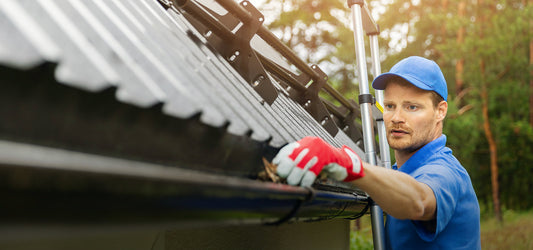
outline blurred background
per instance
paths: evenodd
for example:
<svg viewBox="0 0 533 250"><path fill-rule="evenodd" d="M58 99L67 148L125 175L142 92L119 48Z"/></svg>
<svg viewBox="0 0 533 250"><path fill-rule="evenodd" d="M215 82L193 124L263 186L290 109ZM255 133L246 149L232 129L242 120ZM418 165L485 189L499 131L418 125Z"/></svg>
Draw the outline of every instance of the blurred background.
<svg viewBox="0 0 533 250"><path fill-rule="evenodd" d="M494 228L510 224L510 218L517 218L525 224L504 231L513 231L514 236L503 233L501 237L484 236L484 247L491 248L485 240L502 240L517 241L516 235L524 232L520 249L533 249L533 243L524 236L533 234L532 216L533 198L529 191L533 189L533 77L533 4L531 0L502 1L486 0L418 0L404 1L383 0L366 2L381 30L379 43L381 48L382 72L388 71L392 65L404 57L416 55L434 60L441 66L449 87L449 109L444 131L448 139L448 145L470 174L480 203L483 220L494 220ZM337 0L326 1L312 0L251 0L265 16L267 27L308 62L318 64L329 75L331 84L348 98L356 99L358 88L354 71L355 60L351 17L345 1ZM521 216L525 213L529 220Z"/></svg>

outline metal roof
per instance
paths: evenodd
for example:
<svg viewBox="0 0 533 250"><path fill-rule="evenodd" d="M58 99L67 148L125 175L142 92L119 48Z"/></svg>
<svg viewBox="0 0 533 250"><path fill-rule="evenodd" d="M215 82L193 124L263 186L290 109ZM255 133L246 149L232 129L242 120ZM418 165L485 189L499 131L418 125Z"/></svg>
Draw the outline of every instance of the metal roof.
<svg viewBox="0 0 533 250"><path fill-rule="evenodd" d="M54 77L58 83L91 92L114 88L116 97L119 101L139 107L148 108L160 103L164 114L182 119L187 119L199 115L201 122L214 127L225 127L228 133L240 136L249 136L255 141L264 142L275 148L308 135L318 136L337 146L348 145L359 150L354 142L341 130L332 136L299 104L290 98L288 93L276 80L272 80L279 94L270 106L219 53L213 51L207 42L180 12L172 8L166 9L157 0L125 1L111 1L97 0L93 1L71 0L66 1L2 0L0 4L0 65L23 70L28 70L44 63L57 63Z"/></svg>
<svg viewBox="0 0 533 250"><path fill-rule="evenodd" d="M196 209L227 219L226 209L241 211L240 215L260 223L282 221L296 217L329 219L334 217L349 218L362 215L368 206L367 196L348 184L321 182L315 185L316 190L257 181L253 177L261 167L258 163L266 153L271 158L282 145L309 135L319 136L335 146L347 145L363 155L353 131L330 126L339 114L351 109L350 122L355 120L353 107L337 109L329 104L324 118L324 107L317 94L318 86L338 96L324 81L324 76L316 67L300 66L301 75L289 72L292 62L285 57L295 58L289 49L253 35L252 45L267 69L266 80L275 88L259 88L210 42L194 20L186 16L191 14L163 0L91 0L0 0L0 84L0 168L3 190L11 195L10 205L2 210L15 223L28 219L27 214L33 214L36 220L74 219L63 215L74 212L81 218L101 217L98 211L112 211L116 215L124 215L129 220L138 220L144 212L159 213L166 220L195 215L194 219L206 219ZM289 83L294 79L308 82L317 77L322 78L320 83L309 88ZM267 37L273 38L263 27L259 31ZM130 201L126 207L117 195ZM275 95L265 95L263 90L274 91ZM351 106L347 100L339 100L345 106ZM207 158L204 151L215 150Z"/></svg>

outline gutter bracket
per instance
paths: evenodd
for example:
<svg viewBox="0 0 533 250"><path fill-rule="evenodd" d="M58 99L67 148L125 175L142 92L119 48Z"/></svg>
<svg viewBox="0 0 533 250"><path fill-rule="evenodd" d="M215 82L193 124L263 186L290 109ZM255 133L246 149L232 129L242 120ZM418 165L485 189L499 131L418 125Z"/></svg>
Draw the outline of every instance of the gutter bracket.
<svg viewBox="0 0 533 250"><path fill-rule="evenodd" d="M173 0L178 8L183 10L190 15L186 15L195 28L200 32L211 46L228 61L231 66L246 80L265 102L271 105L276 99L278 95L278 89L275 87L262 64L256 52L251 46L251 40L257 33L264 21L264 16L249 1L242 1L238 7L250 15L246 18L240 17L229 11L226 15L221 15L201 4L191 0Z"/></svg>
<svg viewBox="0 0 533 250"><path fill-rule="evenodd" d="M328 110L320 98L319 95L320 90L327 84L328 76L314 63L310 68L319 76L315 79L304 73L301 74L295 77L301 85L306 86L305 92L291 87L288 92L290 97L304 107L304 108L330 135L335 136L338 132L338 127L334 121L333 117Z"/></svg>

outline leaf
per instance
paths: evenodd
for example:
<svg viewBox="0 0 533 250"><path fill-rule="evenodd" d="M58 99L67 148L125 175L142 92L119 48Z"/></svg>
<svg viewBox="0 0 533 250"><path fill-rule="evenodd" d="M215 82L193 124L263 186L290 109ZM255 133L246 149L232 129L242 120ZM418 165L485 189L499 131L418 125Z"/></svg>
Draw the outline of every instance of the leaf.
<svg viewBox="0 0 533 250"><path fill-rule="evenodd" d="M265 180L269 180L275 183L281 183L281 179L280 178L276 173L277 165L271 163L263 157L264 158L262 158L265 170L260 172L259 174L259 178Z"/></svg>

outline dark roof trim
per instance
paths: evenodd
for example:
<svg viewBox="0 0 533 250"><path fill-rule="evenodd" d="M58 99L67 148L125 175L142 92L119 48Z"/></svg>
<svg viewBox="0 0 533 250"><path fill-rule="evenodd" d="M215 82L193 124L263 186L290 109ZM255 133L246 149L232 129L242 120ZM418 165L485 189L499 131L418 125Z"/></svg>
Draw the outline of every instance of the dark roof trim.
<svg viewBox="0 0 533 250"><path fill-rule="evenodd" d="M9 194L10 202L1 208L2 220L17 222L29 220L33 223L62 222L68 223L91 222L95 219L111 222L147 222L180 221L179 223L210 220L216 221L239 220L243 223L255 223L274 224L293 219L306 220L359 217L366 212L367 196L355 193L322 191L201 172L71 151L6 141L0 141L0 170L2 178L1 185L3 190ZM19 180L22 175L26 181Z"/></svg>

